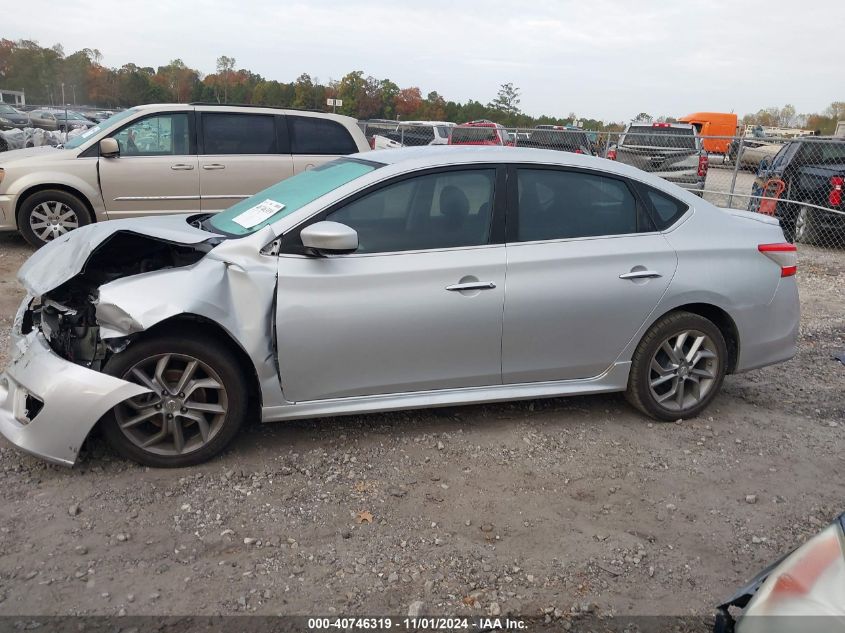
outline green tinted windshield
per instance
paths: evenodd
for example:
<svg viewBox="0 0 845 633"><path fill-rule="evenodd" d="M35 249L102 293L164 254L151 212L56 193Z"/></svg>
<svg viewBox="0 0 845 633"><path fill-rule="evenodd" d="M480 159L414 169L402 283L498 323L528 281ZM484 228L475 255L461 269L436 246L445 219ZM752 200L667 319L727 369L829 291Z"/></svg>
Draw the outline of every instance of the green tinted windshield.
<svg viewBox="0 0 845 633"><path fill-rule="evenodd" d="M213 229L230 235L241 236L250 234L294 212L320 197L378 168L381 164L342 158L296 175L272 186L212 217L210 223Z"/></svg>

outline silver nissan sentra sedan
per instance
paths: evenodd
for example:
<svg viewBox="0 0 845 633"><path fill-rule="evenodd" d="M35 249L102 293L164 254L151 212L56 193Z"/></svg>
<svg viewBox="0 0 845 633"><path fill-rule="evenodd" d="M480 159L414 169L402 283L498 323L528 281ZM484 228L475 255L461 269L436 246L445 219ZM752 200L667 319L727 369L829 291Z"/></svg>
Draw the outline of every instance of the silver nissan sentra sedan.
<svg viewBox="0 0 845 633"><path fill-rule="evenodd" d="M799 317L795 248L786 242L777 220L764 215L721 209L661 179L625 165L574 153L512 148L421 147L353 155L289 178L218 214L149 217L94 224L66 234L34 253L18 274L28 293L14 320L12 361L0 379L0 432L17 447L59 464L74 465L84 440L96 425L120 454L151 466L186 466L210 459L229 443L251 411L270 421L462 404L622 391L634 407L658 421L697 416L716 397L725 375L784 361L794 356Z"/></svg>

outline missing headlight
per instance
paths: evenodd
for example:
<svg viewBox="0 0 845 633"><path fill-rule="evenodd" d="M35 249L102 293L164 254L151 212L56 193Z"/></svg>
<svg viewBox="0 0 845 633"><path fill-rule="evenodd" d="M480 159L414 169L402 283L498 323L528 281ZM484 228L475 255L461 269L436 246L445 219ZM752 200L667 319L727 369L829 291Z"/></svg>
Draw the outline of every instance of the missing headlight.
<svg viewBox="0 0 845 633"><path fill-rule="evenodd" d="M39 414L42 409L44 404L43 401L31 394L27 394L25 398L25 414L28 421L32 421Z"/></svg>

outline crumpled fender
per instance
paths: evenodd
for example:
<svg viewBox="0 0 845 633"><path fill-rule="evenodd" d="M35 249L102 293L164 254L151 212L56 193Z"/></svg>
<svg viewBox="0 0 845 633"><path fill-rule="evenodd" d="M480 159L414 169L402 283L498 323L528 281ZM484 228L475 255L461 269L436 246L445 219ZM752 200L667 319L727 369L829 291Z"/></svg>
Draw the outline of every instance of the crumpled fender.
<svg viewBox="0 0 845 633"><path fill-rule="evenodd" d="M242 240L230 240L217 246L202 259L191 266L158 270L116 280L99 287L99 297L96 303L96 315L102 339L106 341L144 331L175 316L186 314L203 317L221 326L237 343L253 362L260 385L264 406L284 404L277 368L272 330L277 268L277 257L259 254L253 243ZM272 234L266 226L267 241L272 241Z"/></svg>

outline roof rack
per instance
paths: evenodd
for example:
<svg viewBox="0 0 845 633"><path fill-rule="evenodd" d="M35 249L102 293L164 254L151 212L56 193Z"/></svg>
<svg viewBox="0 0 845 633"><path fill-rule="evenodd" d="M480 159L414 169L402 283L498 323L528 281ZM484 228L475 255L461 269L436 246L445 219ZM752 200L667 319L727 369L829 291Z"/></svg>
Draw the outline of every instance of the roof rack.
<svg viewBox="0 0 845 633"><path fill-rule="evenodd" d="M277 109L303 111L307 112L326 113L322 110L313 108L302 108L290 106L271 106L256 104L234 103L202 102L190 102L186 105L195 106L208 106L231 107L258 108Z"/></svg>

